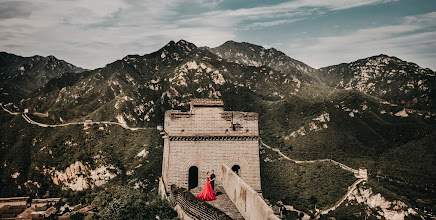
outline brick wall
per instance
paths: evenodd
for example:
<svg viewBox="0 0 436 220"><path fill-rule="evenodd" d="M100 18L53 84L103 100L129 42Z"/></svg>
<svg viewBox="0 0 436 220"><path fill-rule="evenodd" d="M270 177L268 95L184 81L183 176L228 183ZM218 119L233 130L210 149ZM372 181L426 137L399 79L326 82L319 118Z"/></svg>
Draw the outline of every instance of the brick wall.
<svg viewBox="0 0 436 220"><path fill-rule="evenodd" d="M189 172L189 167L196 166L198 169L198 186L202 188L206 181L206 172L214 169L218 179L220 179L221 171L220 166L223 163L231 167L237 164L240 168L240 177L255 190L261 191L258 137L258 114L250 112L240 112L224 111L221 100L196 100L191 104L191 108L189 112L183 112L175 110L170 110L165 113L164 126L164 150L162 170L162 177L168 191L170 185L175 184L178 186L188 188Z"/></svg>
<svg viewBox="0 0 436 220"><path fill-rule="evenodd" d="M222 162L230 167L238 164L240 168L239 176L243 179L254 189L259 191L261 190L258 140L224 140L222 141L165 141L166 144L164 152L168 152L166 157L164 157L163 172L164 181L169 185L174 184L181 187L188 187L189 168L195 165L198 169L199 186L202 187L206 182L206 175L207 171L214 170L218 180L222 174L220 169Z"/></svg>

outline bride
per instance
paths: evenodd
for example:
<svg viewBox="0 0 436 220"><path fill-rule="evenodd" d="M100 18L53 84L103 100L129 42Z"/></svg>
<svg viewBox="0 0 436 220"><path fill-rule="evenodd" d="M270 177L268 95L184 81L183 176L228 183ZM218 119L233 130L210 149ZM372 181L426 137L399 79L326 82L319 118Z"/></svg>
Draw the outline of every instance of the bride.
<svg viewBox="0 0 436 220"><path fill-rule="evenodd" d="M213 189L212 188L210 181L211 180L210 176L210 172L207 172L207 181L204 187L201 192L197 195L197 198L202 199L204 201L209 201L216 200L216 196Z"/></svg>

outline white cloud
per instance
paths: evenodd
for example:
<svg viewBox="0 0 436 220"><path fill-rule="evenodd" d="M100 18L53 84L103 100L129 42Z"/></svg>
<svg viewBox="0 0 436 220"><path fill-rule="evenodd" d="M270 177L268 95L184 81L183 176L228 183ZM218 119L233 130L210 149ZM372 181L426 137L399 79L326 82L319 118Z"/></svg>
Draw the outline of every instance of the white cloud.
<svg viewBox="0 0 436 220"><path fill-rule="evenodd" d="M223 2L225 0L197 0L197 2L204 6L211 8L213 8L217 6Z"/></svg>
<svg viewBox="0 0 436 220"><path fill-rule="evenodd" d="M293 23L302 19L286 19L282 20L278 20L267 22L255 22L241 29L261 29L266 27L277 26L277 25Z"/></svg>
<svg viewBox="0 0 436 220"><path fill-rule="evenodd" d="M60 1L51 0L39 1L25 0L15 6L10 4L6 8L16 8L16 16L6 15L0 18L0 50L27 56L36 55L53 55L79 66L90 68L101 67L128 54L146 54L158 49L171 40L185 39L201 46L216 46L228 40L236 39L241 31L281 25L311 18L320 13L389 2L388 0L296 0L268 6L227 10L214 10L224 0L185 0L181 1L171 0L158 1L150 0L132 0L90 1L86 0ZM318 37L307 37L299 39L286 39L289 43L275 46L292 56L315 66L336 63L340 60L347 61L357 56L372 55L381 48L399 48L399 44L410 44L409 39L415 39L419 47L426 40L430 44L435 42L427 39L434 36L432 32L404 35L408 32L415 31L431 24L435 20L436 12L425 15L405 18L403 25L364 29L342 36ZM190 4L197 4L203 10L186 13L182 8ZM413 49L402 48L392 52L403 52ZM25 5L32 9L31 13L23 7ZM274 46L274 42L268 43Z"/></svg>
<svg viewBox="0 0 436 220"><path fill-rule="evenodd" d="M221 27L226 26L231 27L243 21L255 21L263 19L278 19L275 21L268 21L272 25L284 24L284 18L289 18L305 16L308 16L319 10L342 10L366 5L370 5L391 2L388 0L349 0L345 1L341 0L296 0L274 5L249 8L244 8L232 10L217 10L204 13L181 21L183 23L192 23L206 25L212 25ZM253 27L258 27L257 25L253 25Z"/></svg>
<svg viewBox="0 0 436 220"><path fill-rule="evenodd" d="M52 54L74 64L87 68L94 68L103 66L108 63L132 53L144 54L163 46L170 40L177 40L177 38L187 36L183 34L186 30L180 29L169 21L165 20L165 16L175 16L174 8L177 7L176 1L124 1L120 0L110 1L89 1L85 0L67 1L41 1L32 6L33 1L27 0L28 6L34 9L29 17L13 17L8 19L0 20L0 50L16 53L21 55L30 56L37 54L42 55L48 55ZM193 35L189 32L188 36Z"/></svg>
<svg viewBox="0 0 436 220"><path fill-rule="evenodd" d="M419 53L416 51L436 47L436 31L431 27L435 27L434 20L435 13L420 15L413 17L410 16L403 19L403 23L397 25L393 25L359 29L353 32L343 35L337 35L325 37L306 37L297 39L292 43L285 45L275 45L284 48L284 52L293 51L287 55L292 56L316 68L337 64L343 62L349 62L370 56L381 54L386 54L398 57L405 60L415 62L424 67L435 69L436 66L434 58L436 55L436 51L425 53Z"/></svg>
<svg viewBox="0 0 436 220"><path fill-rule="evenodd" d="M0 5L0 19L8 19L22 17L29 17L32 11L28 4L25 3L27 2L17 1L3 1Z"/></svg>

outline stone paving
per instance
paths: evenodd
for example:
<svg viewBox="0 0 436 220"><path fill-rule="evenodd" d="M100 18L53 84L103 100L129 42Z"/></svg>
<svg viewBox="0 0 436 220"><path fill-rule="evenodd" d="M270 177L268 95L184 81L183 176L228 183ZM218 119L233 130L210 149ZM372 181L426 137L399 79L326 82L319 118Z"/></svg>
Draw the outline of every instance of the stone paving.
<svg viewBox="0 0 436 220"><path fill-rule="evenodd" d="M206 203L208 203L219 209L235 220L244 220L244 218L230 199L226 193L223 187L219 186L215 186L215 191L217 195L217 199L213 201L209 201ZM197 187L191 190L191 191L194 195L198 195L202 188L201 187Z"/></svg>

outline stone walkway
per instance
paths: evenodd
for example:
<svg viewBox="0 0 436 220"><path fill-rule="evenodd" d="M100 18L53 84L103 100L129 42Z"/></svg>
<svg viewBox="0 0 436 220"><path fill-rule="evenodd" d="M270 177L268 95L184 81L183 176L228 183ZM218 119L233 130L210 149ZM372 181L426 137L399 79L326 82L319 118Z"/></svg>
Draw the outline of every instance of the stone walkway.
<svg viewBox="0 0 436 220"><path fill-rule="evenodd" d="M216 200L206 202L208 203L219 209L235 220L244 220L244 218L230 199L226 193L223 187L219 186L215 186L215 190L218 195ZM190 191L195 195L199 194L202 188L198 187L195 188Z"/></svg>

